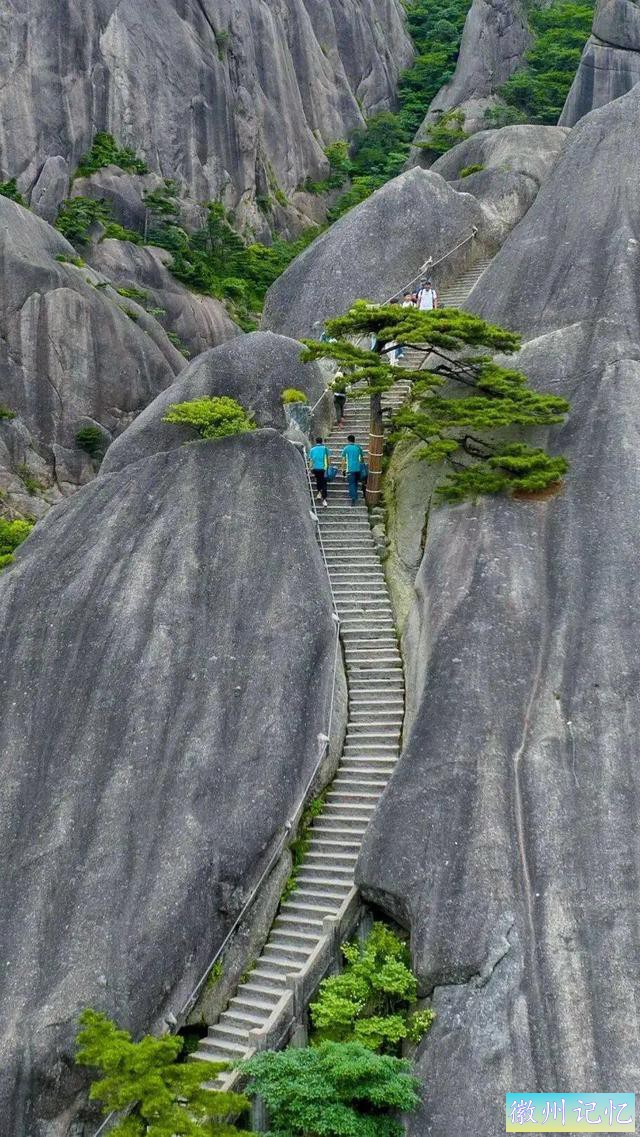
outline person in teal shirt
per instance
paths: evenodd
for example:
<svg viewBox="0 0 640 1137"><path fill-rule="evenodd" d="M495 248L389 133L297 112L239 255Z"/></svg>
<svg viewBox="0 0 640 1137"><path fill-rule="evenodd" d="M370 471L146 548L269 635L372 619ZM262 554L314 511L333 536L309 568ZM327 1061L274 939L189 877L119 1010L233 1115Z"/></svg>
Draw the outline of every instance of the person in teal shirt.
<svg viewBox="0 0 640 1137"><path fill-rule="evenodd" d="M361 446L356 443L354 435L350 434L348 437L348 442L341 452L341 456L343 460L343 466L347 477L349 497L350 497L352 506L357 505L358 487L360 480L360 469L364 462L364 453Z"/></svg>
<svg viewBox="0 0 640 1137"><path fill-rule="evenodd" d="M314 444L309 453L309 462L310 468L314 475L317 492L316 496L318 501L322 501L323 508L327 508L327 473L330 463L330 452L328 447L323 444L322 438L317 437Z"/></svg>

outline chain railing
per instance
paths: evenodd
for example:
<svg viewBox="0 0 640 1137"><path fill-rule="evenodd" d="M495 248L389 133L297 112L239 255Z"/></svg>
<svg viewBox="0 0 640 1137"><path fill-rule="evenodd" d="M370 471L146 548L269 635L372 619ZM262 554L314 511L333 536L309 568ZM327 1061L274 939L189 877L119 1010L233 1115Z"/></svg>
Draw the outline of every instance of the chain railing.
<svg viewBox="0 0 640 1137"><path fill-rule="evenodd" d="M287 847L304 811L305 806L329 749L333 724L339 661L341 657L340 646L340 623L336 600L329 571L328 562L320 530L313 492L310 471L303 452L296 446L304 465L312 506L310 514L316 528L316 534L330 590L335 635L334 656L331 695L327 720L326 732L317 736L322 743L319 758L291 817L285 822L283 832L266 866L225 938L208 964L201 977L180 1009L177 1013L167 1012L163 1018L169 1027L169 1033L175 1033L194 1007L213 968L223 957L227 947L253 905L263 885ZM126 1117L126 1111L112 1111L104 1120L92 1137L102 1137L119 1117Z"/></svg>

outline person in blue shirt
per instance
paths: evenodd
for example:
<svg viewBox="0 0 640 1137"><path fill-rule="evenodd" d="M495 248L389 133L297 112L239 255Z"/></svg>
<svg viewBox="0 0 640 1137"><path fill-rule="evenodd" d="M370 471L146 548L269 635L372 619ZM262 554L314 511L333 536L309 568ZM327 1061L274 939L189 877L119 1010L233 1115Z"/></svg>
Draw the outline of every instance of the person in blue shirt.
<svg viewBox="0 0 640 1137"><path fill-rule="evenodd" d="M327 446L323 444L322 437L317 437L314 444L309 453L309 465L315 479L317 492L316 496L318 500L322 502L323 508L327 508L327 473L330 463L330 452Z"/></svg>
<svg viewBox="0 0 640 1137"><path fill-rule="evenodd" d="M356 443L354 435L350 434L346 445L341 452L341 456L343 460L343 469L347 479L349 496L353 507L357 504L358 491L358 487L360 480L360 472L361 468L364 463L364 453L361 446Z"/></svg>

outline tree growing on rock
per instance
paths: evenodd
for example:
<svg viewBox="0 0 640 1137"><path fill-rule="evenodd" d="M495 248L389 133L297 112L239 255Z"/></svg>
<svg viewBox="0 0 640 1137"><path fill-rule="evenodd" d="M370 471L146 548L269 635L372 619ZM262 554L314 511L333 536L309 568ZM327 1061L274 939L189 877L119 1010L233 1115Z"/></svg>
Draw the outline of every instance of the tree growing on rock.
<svg viewBox="0 0 640 1137"><path fill-rule="evenodd" d="M424 441L419 457L432 464L446 463L451 471L435 491L443 500L455 502L482 494L542 491L560 482L569 467L565 459L520 441L502 440L501 432L518 428L545 427L563 422L570 405L564 398L532 390L524 373L504 367L485 352L511 354L520 349L520 337L462 310L450 309L428 311L357 301L344 316L330 320L325 324L328 341L305 341L304 360L330 359L337 364L354 397L371 397L368 500L372 506L380 500L383 425L382 395L401 379L412 382L411 400L394 416L395 439L407 433ZM393 345L404 345L424 353L419 371L391 365ZM370 350L354 341L374 336L375 346Z"/></svg>
<svg viewBox="0 0 640 1137"><path fill-rule="evenodd" d="M93 1083L89 1092L90 1099L101 1103L105 1113L115 1111L126 1116L110 1131L113 1137L252 1137L232 1125L228 1119L242 1114L250 1103L244 1095L207 1089L204 1084L215 1078L225 1065L198 1061L186 1063L178 1062L183 1046L183 1040L174 1036L159 1038L147 1036L135 1044L128 1032L119 1028L103 1014L87 1009L81 1015L76 1064L98 1069L100 1075Z"/></svg>

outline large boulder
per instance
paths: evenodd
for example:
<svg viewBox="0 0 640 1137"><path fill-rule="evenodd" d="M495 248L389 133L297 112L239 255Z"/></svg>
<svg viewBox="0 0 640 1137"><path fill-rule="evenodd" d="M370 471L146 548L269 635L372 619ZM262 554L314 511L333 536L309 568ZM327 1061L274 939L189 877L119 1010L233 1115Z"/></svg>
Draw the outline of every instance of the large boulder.
<svg viewBox="0 0 640 1137"><path fill-rule="evenodd" d="M330 593L310 514L304 466L298 452L274 431L261 431L221 441L197 442L148 456L114 474L102 475L47 515L0 578L0 749L2 760L0 831L6 871L1 876L0 1104L5 1132L39 1137L67 1137L82 1101L83 1080L72 1065L77 1015L86 1005L102 1009L135 1034L160 1027L164 1016L181 1009L278 846L322 752L332 688L335 635Z"/></svg>
<svg viewBox="0 0 640 1137"><path fill-rule="evenodd" d="M404 638L409 697L404 753L367 834L356 874L366 894L410 926L413 957L424 992L432 992L439 1019L418 1053L418 1069L425 1081L425 1102L409 1133L448 1137L471 1132L493 1137L504 1131L504 1092L637 1086L640 1075L640 1031L635 1007L640 994L636 911L640 902L635 834L640 785L637 751L640 722L637 651L640 628L637 425L640 414L640 86L630 93L578 124L537 199L473 292L473 310L492 321L523 332L526 341L518 362L536 385L571 398L571 416L547 441L572 461L562 493L539 501L485 500L429 512L426 545Z"/></svg>
<svg viewBox="0 0 640 1137"><path fill-rule="evenodd" d="M255 419L258 425L284 431L288 425L281 397L283 389L290 387L303 391L312 405L321 399L325 390L324 374L319 364L303 364L300 359L302 345L294 340L268 332L254 332L209 351L192 362L176 382L159 396L110 447L102 467L103 472L110 472L137 461L146 454L177 448L194 436L191 428L167 424L161 419L170 404L207 396L226 396L236 399Z"/></svg>
<svg viewBox="0 0 640 1137"><path fill-rule="evenodd" d="M259 229L265 229L265 217L255 205L256 197L292 196L308 176L319 178L329 169L322 146L346 136L368 116L391 105L400 71L410 63L413 53L400 0L286 0L278 6L264 0L98 0L88 6L78 0L19 0L0 11L0 41L3 45L4 82L0 92L0 119L3 125L2 175L18 177L25 190L35 183L48 156L63 155L72 171L89 148L95 131L107 131L145 157L152 172L184 182L196 202L220 199Z"/></svg>
<svg viewBox="0 0 640 1137"><path fill-rule="evenodd" d="M223 304L214 298L191 292L173 276L168 267L173 258L166 250L150 246L139 246L126 241L106 239L93 246L87 256L92 266L119 289L139 291L147 295L139 298L143 305L157 315L158 320L187 355L196 356L207 350L241 334L240 328L231 320Z"/></svg>
<svg viewBox="0 0 640 1137"><path fill-rule="evenodd" d="M531 43L531 34L528 23L526 3L521 0L473 0L464 27L456 69L452 79L442 87L431 103L424 121L416 137L416 141L422 141L430 129L444 113L457 110L463 114L465 128L469 133L483 129L485 122L485 112L499 101L495 94L520 65L523 57ZM425 152L417 148L413 152L413 159L419 163L429 164Z"/></svg>
<svg viewBox="0 0 640 1137"><path fill-rule="evenodd" d="M560 120L561 125L572 126L591 111L625 94L640 81L640 4L633 0L603 0L597 6L594 19L593 32L585 47L578 71L568 96Z"/></svg>
<svg viewBox="0 0 640 1137"><path fill-rule="evenodd" d="M267 294L263 316L263 326L285 335L318 337L325 319L342 314L358 297L382 302L414 280L429 257L437 261L477 230L479 242L488 237L488 226L482 209L471 195L454 192L440 176L415 167L389 182L341 218L307 248L272 286ZM457 255L448 259L447 264L452 273L466 261L467 245Z"/></svg>

